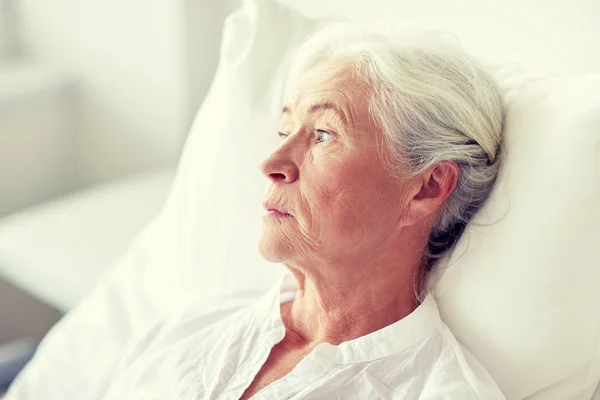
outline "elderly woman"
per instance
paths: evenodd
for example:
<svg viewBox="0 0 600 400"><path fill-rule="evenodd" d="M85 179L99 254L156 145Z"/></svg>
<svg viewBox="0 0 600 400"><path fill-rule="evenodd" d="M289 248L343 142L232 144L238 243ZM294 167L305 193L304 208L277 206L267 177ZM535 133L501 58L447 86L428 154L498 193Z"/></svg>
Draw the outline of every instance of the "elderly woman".
<svg viewBox="0 0 600 400"><path fill-rule="evenodd" d="M424 288L424 278L436 260L449 250L492 189L499 167L503 114L502 97L492 78L463 52L437 40L407 39L399 41L349 25L323 30L301 48L291 72L279 130L282 141L261 165L261 172L271 181L266 200L260 251L267 260L283 264L289 271L288 277L252 305L225 304L212 313L191 312L158 325L111 368L97 388L94 399L499 399L503 396L489 375L457 341L441 320L434 300Z"/></svg>

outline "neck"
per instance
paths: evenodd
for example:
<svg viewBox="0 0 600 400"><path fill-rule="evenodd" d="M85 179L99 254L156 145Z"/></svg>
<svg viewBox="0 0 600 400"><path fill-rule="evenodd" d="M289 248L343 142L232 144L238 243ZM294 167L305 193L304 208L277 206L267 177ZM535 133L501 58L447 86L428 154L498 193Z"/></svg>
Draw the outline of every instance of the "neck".
<svg viewBox="0 0 600 400"><path fill-rule="evenodd" d="M422 271L422 256L416 257L381 257L366 267L356 268L345 268L329 265L320 268L285 265L290 269L297 281L298 286L296 298L282 316L291 340L298 345L311 346L326 342L336 345L363 336L392 324L410 314L418 305L414 290L420 288L421 281L418 271Z"/></svg>

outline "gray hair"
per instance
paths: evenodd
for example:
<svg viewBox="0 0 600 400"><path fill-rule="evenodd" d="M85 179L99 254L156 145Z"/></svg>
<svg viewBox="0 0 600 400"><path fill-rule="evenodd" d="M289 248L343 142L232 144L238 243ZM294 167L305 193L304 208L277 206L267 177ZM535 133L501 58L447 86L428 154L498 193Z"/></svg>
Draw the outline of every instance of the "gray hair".
<svg viewBox="0 0 600 400"><path fill-rule="evenodd" d="M406 170L413 176L442 161L454 161L459 167L459 175L456 187L445 203L430 234L427 251L428 269L454 245L473 216L490 194L498 174L500 163L504 109L502 93L494 79L470 56L458 46L437 35L421 34L404 37L381 33L356 25L343 23L330 26L320 31L306 41L297 52L288 81L288 89L306 71L317 65L333 60L345 61L352 65L356 77L365 81L373 88L370 103L370 115L383 131L385 150L382 154L389 170L396 176L406 175Z"/></svg>

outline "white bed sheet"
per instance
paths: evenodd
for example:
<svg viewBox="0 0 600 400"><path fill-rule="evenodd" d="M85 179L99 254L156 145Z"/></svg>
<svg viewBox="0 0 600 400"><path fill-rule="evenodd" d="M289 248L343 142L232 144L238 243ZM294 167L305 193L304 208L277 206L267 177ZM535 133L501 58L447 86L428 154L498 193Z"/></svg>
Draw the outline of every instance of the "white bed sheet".
<svg viewBox="0 0 600 400"><path fill-rule="evenodd" d="M171 169L135 176L113 183L97 186L12 215L0 221L0 275L36 297L62 311L68 311L97 284L110 267L125 251L136 234L158 214L164 202L175 172Z"/></svg>

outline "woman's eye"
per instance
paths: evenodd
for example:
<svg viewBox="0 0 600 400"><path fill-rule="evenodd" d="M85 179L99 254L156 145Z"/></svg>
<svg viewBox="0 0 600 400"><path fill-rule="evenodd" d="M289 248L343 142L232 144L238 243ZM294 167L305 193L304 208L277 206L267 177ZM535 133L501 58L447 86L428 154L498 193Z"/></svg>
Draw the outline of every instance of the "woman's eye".
<svg viewBox="0 0 600 400"><path fill-rule="evenodd" d="M278 134L280 137L285 139L286 137L287 139L288 134L287 134L283 132L278 132Z"/></svg>
<svg viewBox="0 0 600 400"><path fill-rule="evenodd" d="M322 143L327 141L333 138L333 136L326 131L324 130L316 130L317 136L317 143Z"/></svg>

